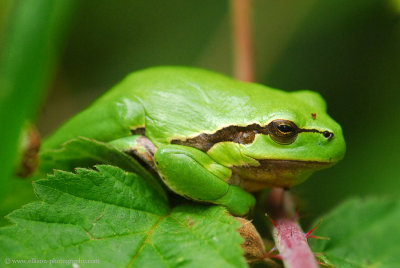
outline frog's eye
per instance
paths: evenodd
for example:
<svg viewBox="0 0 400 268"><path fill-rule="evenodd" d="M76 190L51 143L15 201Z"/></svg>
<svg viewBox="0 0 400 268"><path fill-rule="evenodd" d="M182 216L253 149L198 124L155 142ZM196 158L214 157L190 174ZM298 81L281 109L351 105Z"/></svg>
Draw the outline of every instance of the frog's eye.
<svg viewBox="0 0 400 268"><path fill-rule="evenodd" d="M280 144L285 144L285 145L293 143L296 140L299 130L297 126L294 122L287 120L281 119L277 119L268 124L267 129L269 134L274 141Z"/></svg>

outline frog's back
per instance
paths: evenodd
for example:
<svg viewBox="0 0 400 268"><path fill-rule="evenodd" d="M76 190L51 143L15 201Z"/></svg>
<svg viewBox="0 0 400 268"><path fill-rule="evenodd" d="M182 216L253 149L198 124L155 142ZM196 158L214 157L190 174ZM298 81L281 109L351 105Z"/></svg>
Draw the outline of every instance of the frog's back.
<svg viewBox="0 0 400 268"><path fill-rule="evenodd" d="M270 88L257 84L239 82L226 76L198 68L165 66L167 67L155 67L132 73L97 100L93 104L66 123L45 141L43 148L55 148L65 141L78 136L83 136L104 141L108 141L130 135L132 129L145 127L145 134L157 145L168 144L171 140L196 136L200 133L212 133L224 127L231 126L246 126L253 123L264 125L276 111L280 111L290 105L291 99L288 93Z"/></svg>
<svg viewBox="0 0 400 268"><path fill-rule="evenodd" d="M228 77L202 69L183 67L155 67L131 74L121 84L120 90L124 91L123 95L134 95L143 106L145 114L145 126L146 136L150 137L155 143L161 144L166 143L175 138L196 136L200 133L213 133L225 126L246 126L253 123L264 124L268 121L274 109L279 110L283 99L287 99L288 93L263 86L258 84L239 82Z"/></svg>

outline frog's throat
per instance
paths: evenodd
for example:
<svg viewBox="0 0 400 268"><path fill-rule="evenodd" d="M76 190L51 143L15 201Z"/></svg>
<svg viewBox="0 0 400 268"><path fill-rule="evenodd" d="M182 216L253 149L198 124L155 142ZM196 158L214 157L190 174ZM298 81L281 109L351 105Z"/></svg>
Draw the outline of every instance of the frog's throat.
<svg viewBox="0 0 400 268"><path fill-rule="evenodd" d="M258 160L261 164L258 166L249 166L233 167L231 168L233 172L231 177L228 182L231 184L239 186L245 190L251 192L258 191L266 188L275 187L289 188L303 182L314 172L328 167L334 164L330 162L306 161L290 160Z"/></svg>
<svg viewBox="0 0 400 268"><path fill-rule="evenodd" d="M256 123L250 125L246 126L241 126L233 125L221 128L215 132L210 134L202 133L196 136L185 139L174 139L170 141L171 144L175 144L188 146L196 148L206 153L211 147L220 142L232 142L242 144L249 144L253 142L255 138L256 134L270 135L266 126L262 126ZM311 132L323 134L325 132L315 129L298 129L297 133L307 132Z"/></svg>

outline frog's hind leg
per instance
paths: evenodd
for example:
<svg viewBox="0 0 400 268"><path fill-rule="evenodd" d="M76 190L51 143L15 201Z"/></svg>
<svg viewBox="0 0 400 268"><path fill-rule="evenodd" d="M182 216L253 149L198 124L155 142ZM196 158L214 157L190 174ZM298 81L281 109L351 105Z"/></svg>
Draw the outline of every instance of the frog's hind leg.
<svg viewBox="0 0 400 268"><path fill-rule="evenodd" d="M157 149L151 141L146 137L142 135L133 135L126 137L122 138L109 142L110 145L112 145L118 149L131 156L135 159L144 167L151 173L157 177L158 176L156 167L154 163L154 155Z"/></svg>
<svg viewBox="0 0 400 268"><path fill-rule="evenodd" d="M235 215L245 215L255 203L254 197L239 187L231 185L226 182L231 177L231 170L228 168L217 163L205 153L195 148L179 145L166 145L159 148L156 152L154 156L155 163L159 174L168 187L176 193L189 199L222 205L228 208L231 213Z"/></svg>

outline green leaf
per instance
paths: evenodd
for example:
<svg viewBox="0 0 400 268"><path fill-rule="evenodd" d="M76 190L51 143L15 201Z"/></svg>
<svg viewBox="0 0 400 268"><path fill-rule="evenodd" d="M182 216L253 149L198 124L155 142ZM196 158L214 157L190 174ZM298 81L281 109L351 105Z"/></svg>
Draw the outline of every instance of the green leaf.
<svg viewBox="0 0 400 268"><path fill-rule="evenodd" d="M45 173L53 170L54 169L58 169L70 171L77 167L91 167L95 164L103 163L118 166L128 171L134 172L143 177L147 177L149 174L137 161L109 144L96 140L83 137L78 137L78 138L70 140L64 143L60 149L46 150L40 152L40 164L39 169L40 173Z"/></svg>
<svg viewBox="0 0 400 268"><path fill-rule="evenodd" d="M98 260L98 262L86 266L102 267L246 267L241 246L243 240L237 231L240 225L233 217L229 216L224 208L217 206L205 206L194 204L183 204L170 209L166 199L146 180L135 174L126 172L117 167L102 165L96 167L98 171L86 169L76 169L76 174L63 171L57 171L47 179L39 180L34 183L35 192L42 201L31 203L7 216L13 224L0 229L0 262L25 259L48 260L58 259L67 260ZM60 266L71 267L71 263Z"/></svg>
<svg viewBox="0 0 400 268"><path fill-rule="evenodd" d="M55 169L67 171L72 171L77 167L90 168L97 164L104 164L117 166L127 171L136 173L141 177L147 180L159 191L160 195L165 195L161 185L148 171L133 158L122 152L109 144L96 140L83 137L80 137L64 143L60 149L49 150L40 152L40 164L38 172L35 176L36 178L41 177Z"/></svg>
<svg viewBox="0 0 400 268"><path fill-rule="evenodd" d="M352 267L398 267L400 261L400 257L398 244L400 240L400 202L382 199L371 199L352 199L344 203L323 218L323 222L315 233L320 236L329 237L331 240L312 240L310 244L314 252L322 253L321 260L327 263L341 268Z"/></svg>

